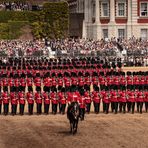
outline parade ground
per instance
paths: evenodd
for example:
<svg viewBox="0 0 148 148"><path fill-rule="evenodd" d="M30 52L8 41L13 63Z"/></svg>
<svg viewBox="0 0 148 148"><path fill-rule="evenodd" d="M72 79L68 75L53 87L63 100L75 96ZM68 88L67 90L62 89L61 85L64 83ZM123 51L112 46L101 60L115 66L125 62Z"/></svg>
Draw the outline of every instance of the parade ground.
<svg viewBox="0 0 148 148"><path fill-rule="evenodd" d="M111 113L107 115L102 113L97 115L91 113L90 115L86 115L85 121L80 121L78 129L78 133L74 136L69 133L69 123L65 115L49 115L47 116L43 115L39 116L35 115L31 116L26 115L24 116L0 116L0 147L3 148L52 148L100 148L146 148L148 145L148 127L147 129L148 123L148 114L144 113L141 115L136 113L134 114L118 114L116 115Z"/></svg>
<svg viewBox="0 0 148 148"><path fill-rule="evenodd" d="M39 116L35 114L30 117L27 113L23 116L18 115L14 116L9 115L7 116L0 115L0 148L50 148L100 148L146 148L148 145L148 114L144 112L143 114L135 113L136 114L125 113L127 114L120 113L116 114L110 113L106 115L102 113L96 115L93 111L93 106L92 111L89 115L86 115L85 121L80 121L78 128L78 133L74 136L70 134L69 130L69 122L66 115L59 115L61 114L53 115L51 113L48 115L39 115ZM130 70L131 71L144 71L148 70L147 68L133 67L135 68L124 67L123 70L126 71ZM27 111L27 107L25 110Z"/></svg>

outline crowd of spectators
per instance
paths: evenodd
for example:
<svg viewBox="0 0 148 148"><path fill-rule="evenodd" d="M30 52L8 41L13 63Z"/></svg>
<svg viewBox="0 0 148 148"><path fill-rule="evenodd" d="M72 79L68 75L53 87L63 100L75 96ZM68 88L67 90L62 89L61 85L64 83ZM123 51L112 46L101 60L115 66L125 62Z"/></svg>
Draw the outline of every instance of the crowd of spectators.
<svg viewBox="0 0 148 148"><path fill-rule="evenodd" d="M30 3L25 2L21 2L17 1L19 2L2 2L0 5L0 10L4 10L9 11L13 10L14 11L20 11L29 10L30 9L29 4Z"/></svg>
<svg viewBox="0 0 148 148"><path fill-rule="evenodd" d="M33 41L25 40L27 41L19 40L13 40L9 41L3 40L0 41L0 56L4 56L4 55L9 57L13 56L18 57L23 56L37 56L52 57L56 58L57 57L69 58L76 57L100 57L104 60L108 61L109 62L116 62L120 61L126 66L148 66L148 41L144 41L133 37L134 38L132 38L128 40L124 40L113 38L110 40L103 40L94 41L96 40L75 39L67 39L47 40L48 39L42 40Z"/></svg>

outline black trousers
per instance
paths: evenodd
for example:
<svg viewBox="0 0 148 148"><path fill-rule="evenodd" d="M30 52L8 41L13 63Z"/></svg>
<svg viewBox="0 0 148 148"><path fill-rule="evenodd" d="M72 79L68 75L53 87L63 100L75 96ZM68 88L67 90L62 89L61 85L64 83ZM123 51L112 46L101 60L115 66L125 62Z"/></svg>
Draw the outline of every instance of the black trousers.
<svg viewBox="0 0 148 148"><path fill-rule="evenodd" d="M49 113L49 108L50 104L45 104L44 102L44 113L47 114Z"/></svg>
<svg viewBox="0 0 148 148"><path fill-rule="evenodd" d="M33 90L32 86L28 86L28 90L29 92L32 91L33 91Z"/></svg>
<svg viewBox="0 0 148 148"><path fill-rule="evenodd" d="M85 84L84 87L84 88L86 91L90 91L90 85Z"/></svg>
<svg viewBox="0 0 148 148"><path fill-rule="evenodd" d="M81 120L84 120L85 112L85 108L80 108L80 116Z"/></svg>
<svg viewBox="0 0 148 148"><path fill-rule="evenodd" d="M29 102L28 107L28 111L31 116L33 114L33 110L34 104L30 104Z"/></svg>
<svg viewBox="0 0 148 148"><path fill-rule="evenodd" d="M143 102L137 102L137 112L143 113L142 112L143 106Z"/></svg>
<svg viewBox="0 0 148 148"><path fill-rule="evenodd" d="M61 113L62 108L62 104L60 102L59 104L59 113Z"/></svg>
<svg viewBox="0 0 148 148"><path fill-rule="evenodd" d="M147 113L148 109L148 102L145 102L145 110Z"/></svg>
<svg viewBox="0 0 148 148"><path fill-rule="evenodd" d="M57 113L57 104L52 104L52 113L55 114Z"/></svg>
<svg viewBox="0 0 148 148"><path fill-rule="evenodd" d="M94 101L94 111L95 113L99 113L100 111L100 103L95 103Z"/></svg>
<svg viewBox="0 0 148 148"><path fill-rule="evenodd" d="M91 103L86 103L86 112L89 113L90 113Z"/></svg>
<svg viewBox="0 0 148 148"><path fill-rule="evenodd" d="M20 115L23 115L24 114L24 110L25 104L20 104Z"/></svg>
<svg viewBox="0 0 148 148"><path fill-rule="evenodd" d="M127 102L127 106L128 112L130 112L132 108L132 113L134 113L135 109L135 102Z"/></svg>
<svg viewBox="0 0 148 148"><path fill-rule="evenodd" d="M8 86L4 86L3 89L4 92L8 91Z"/></svg>
<svg viewBox="0 0 148 148"><path fill-rule="evenodd" d="M17 105L16 104L12 104L12 113L11 111L12 115L16 115L17 107Z"/></svg>
<svg viewBox="0 0 148 148"><path fill-rule="evenodd" d="M62 104L61 107L61 113L64 114L65 114L66 104Z"/></svg>
<svg viewBox="0 0 148 148"><path fill-rule="evenodd" d="M9 109L9 103L3 105L4 107L4 115L8 115Z"/></svg>
<svg viewBox="0 0 148 148"><path fill-rule="evenodd" d="M126 102L120 102L119 105L119 111L121 114L122 110L124 114L126 111Z"/></svg>
<svg viewBox="0 0 148 148"><path fill-rule="evenodd" d="M42 104L41 103L37 103L37 114L41 114L42 112Z"/></svg>
<svg viewBox="0 0 148 148"><path fill-rule="evenodd" d="M118 113L116 112L118 112L118 102L111 102L111 106L112 112Z"/></svg>
<svg viewBox="0 0 148 148"><path fill-rule="evenodd" d="M109 112L109 107L110 103L105 103L104 101L104 113L108 114Z"/></svg>
<svg viewBox="0 0 148 148"><path fill-rule="evenodd" d="M50 87L46 86L44 86L43 90L46 92L50 92Z"/></svg>
<svg viewBox="0 0 148 148"><path fill-rule="evenodd" d="M1 115L2 105L2 104L0 104L0 113Z"/></svg>
<svg viewBox="0 0 148 148"><path fill-rule="evenodd" d="M36 91L41 91L41 86L36 86Z"/></svg>

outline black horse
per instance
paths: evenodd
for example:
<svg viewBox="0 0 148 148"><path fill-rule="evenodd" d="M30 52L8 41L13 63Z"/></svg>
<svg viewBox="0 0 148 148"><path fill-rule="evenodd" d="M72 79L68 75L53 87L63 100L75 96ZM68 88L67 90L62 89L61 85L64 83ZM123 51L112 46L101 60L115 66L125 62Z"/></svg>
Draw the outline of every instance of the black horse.
<svg viewBox="0 0 148 148"><path fill-rule="evenodd" d="M74 102L70 105L69 105L67 113L67 116L70 122L70 132L74 134L77 132L79 117L79 106L77 102Z"/></svg>

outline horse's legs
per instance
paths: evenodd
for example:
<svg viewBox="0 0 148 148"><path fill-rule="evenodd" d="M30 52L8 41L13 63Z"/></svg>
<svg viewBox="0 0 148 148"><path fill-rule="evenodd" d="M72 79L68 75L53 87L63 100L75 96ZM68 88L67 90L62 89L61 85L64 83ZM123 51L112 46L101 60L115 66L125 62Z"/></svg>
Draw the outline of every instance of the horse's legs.
<svg viewBox="0 0 148 148"><path fill-rule="evenodd" d="M70 121L70 133L72 133L73 129L73 125Z"/></svg>

